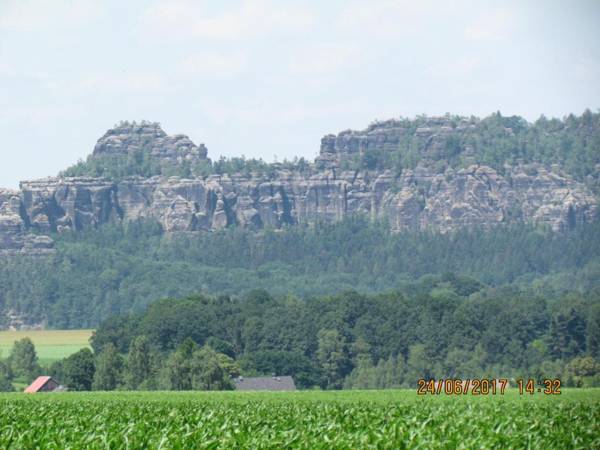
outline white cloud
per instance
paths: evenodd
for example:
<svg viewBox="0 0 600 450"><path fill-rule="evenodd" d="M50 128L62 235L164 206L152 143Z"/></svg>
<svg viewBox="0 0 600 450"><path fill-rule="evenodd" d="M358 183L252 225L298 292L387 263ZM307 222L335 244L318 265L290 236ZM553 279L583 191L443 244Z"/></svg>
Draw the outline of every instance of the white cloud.
<svg viewBox="0 0 600 450"><path fill-rule="evenodd" d="M82 94L91 93L97 94L100 93L127 93L143 92L154 93L168 88L168 82L165 76L145 73L127 74L98 74L84 78L73 86L75 92Z"/></svg>
<svg viewBox="0 0 600 450"><path fill-rule="evenodd" d="M225 78L237 75L244 71L248 63L248 57L241 53L226 53L204 52L195 53L184 58L180 66L180 73L184 75L189 75L207 78Z"/></svg>
<svg viewBox="0 0 600 450"><path fill-rule="evenodd" d="M239 124L240 127L259 127L288 126L309 121L317 120L321 121L342 115L362 112L365 107L362 99L349 98L331 105L316 101L311 102L295 101L288 99L281 102L269 102L258 99L245 98L228 101L222 98L217 99L205 98L195 103L203 115L216 125L221 126L233 123Z"/></svg>
<svg viewBox="0 0 600 450"><path fill-rule="evenodd" d="M301 48L296 53L291 55L291 59L288 66L289 71L292 75L303 76L325 76L334 75L343 70L358 66L364 62L365 54L358 47L340 44L330 43L332 44L319 44Z"/></svg>
<svg viewBox="0 0 600 450"><path fill-rule="evenodd" d="M416 1L406 0L382 0L377 2L348 2L335 21L335 26L338 30L352 33L359 37L364 34L387 37L411 34L417 32L422 32L432 16L430 12L435 11L436 15L443 14L448 7L442 3L434 3L429 0Z"/></svg>
<svg viewBox="0 0 600 450"><path fill-rule="evenodd" d="M512 13L506 10L494 10L496 11L487 12L481 15L470 25L464 30L464 36L470 40L498 41L507 38L514 29L516 24L516 18Z"/></svg>
<svg viewBox="0 0 600 450"><path fill-rule="evenodd" d="M216 14L210 11L205 1L176 0L169 2L159 1L143 13L142 22L145 32L159 30L165 35L178 36L191 36L225 40L246 38L261 35L267 35L273 32L295 32L305 30L313 24L314 18L311 12L306 8L296 7L270 0L260 0L244 1L236 8L231 8L224 12Z"/></svg>
<svg viewBox="0 0 600 450"><path fill-rule="evenodd" d="M0 77L10 77L15 76L17 72L13 66L4 61L0 61Z"/></svg>
<svg viewBox="0 0 600 450"><path fill-rule="evenodd" d="M25 125L30 126L39 126L40 123L64 123L72 121L83 115L83 106L63 103L58 104L42 103L30 104L17 106L13 106L9 109L5 108L0 108L0 119L6 124L14 123L15 125L21 126Z"/></svg>
<svg viewBox="0 0 600 450"><path fill-rule="evenodd" d="M425 70L426 75L438 78L445 78L452 77L468 79L473 76L473 72L477 70L480 66L480 59L472 56L463 56L457 59L448 60L437 62Z"/></svg>
<svg viewBox="0 0 600 450"><path fill-rule="evenodd" d="M583 82L597 82L600 78L600 65L599 61L588 58L581 58L573 64L572 72L577 80Z"/></svg>
<svg viewBox="0 0 600 450"><path fill-rule="evenodd" d="M90 0L4 0L0 8L0 30L23 32L34 32L42 30L72 28L84 26L101 17L104 12L104 8L101 2Z"/></svg>

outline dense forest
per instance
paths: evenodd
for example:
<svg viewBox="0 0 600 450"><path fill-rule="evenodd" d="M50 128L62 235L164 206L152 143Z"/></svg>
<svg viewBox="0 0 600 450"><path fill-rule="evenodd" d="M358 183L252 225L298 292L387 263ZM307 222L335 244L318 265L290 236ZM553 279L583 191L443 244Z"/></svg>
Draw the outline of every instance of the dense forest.
<svg viewBox="0 0 600 450"><path fill-rule="evenodd" d="M136 222L56 235L56 253L48 257L8 257L0 260L0 309L28 312L30 321L45 321L50 328L76 328L95 327L105 318L115 315L143 311L148 305L162 297L181 297L201 292L235 297L256 288L266 289L277 298L292 295L302 298L333 294L352 289L365 293L377 293L393 289L405 292L421 279L451 273L470 276L483 285L494 287L511 284L529 288L543 296L571 291L584 293L600 286L600 223L596 221L565 233L559 233L526 225L502 226L486 230L466 229L453 233L392 233L383 223L372 223L362 217L353 217L336 224L321 224L314 227L295 226L280 231L270 230L258 232L235 228L204 234L165 235L155 222Z"/></svg>
<svg viewBox="0 0 600 450"><path fill-rule="evenodd" d="M594 113L587 109L580 117L572 114L561 119L541 117L531 124L520 116L504 116L498 112L482 119L471 117L467 118L448 114L446 117L453 128L465 121L473 126L472 130L460 136L452 135L447 141L443 152L437 155L438 161L443 161L456 168L475 163L488 165L502 173L506 164L537 162L548 165L556 163L577 179L592 184L597 183L597 179L586 179L591 175L598 175L598 166L600 158L600 112ZM427 125L428 116L419 116L414 119L400 119L401 124L409 131L395 150L369 152L348 166L352 168L379 169L394 167L400 172L403 168L413 168L423 159L422 150L423 143L414 135L417 128ZM371 127L383 126L387 123L396 127L397 122L388 121L371 125ZM467 156L464 151L467 148L473 149Z"/></svg>
<svg viewBox="0 0 600 450"><path fill-rule="evenodd" d="M413 386L419 377L560 377L568 385L600 385L600 219L563 232L521 223L447 232L391 232L387 224L356 215L339 222L254 231L234 226L209 233L165 233L156 221L136 221L53 235L56 251L45 257L12 256L0 257L0 329L6 327L16 312L26 312L25 321L53 328L97 328L91 350L85 349L48 368L39 368L31 342L21 342L0 366L0 390L10 388L12 380L24 382L45 370L77 389L231 389L233 376L260 374L293 375L299 387L332 389ZM376 149L342 161L342 169L367 170L394 169L397 174L420 163L459 167L475 162L487 164L502 172L505 164L525 162L556 163L600 195L600 113L587 112L555 120L542 117L533 123L497 113L483 119L448 116L444 119L454 127L468 122L471 131L449 137L437 161L425 161L415 131L430 119L423 117L388 122L409 130L397 148ZM177 163L155 159L143 147L127 155L99 155L66 170L63 175L91 175L117 179L133 175L203 176L216 173L261 173L271 177L281 168L310 173L316 167L303 159L270 164L260 160L236 158ZM370 127L386 127L387 122L377 122Z"/></svg>
<svg viewBox="0 0 600 450"><path fill-rule="evenodd" d="M502 173L506 164L537 162L548 165L556 163L578 180L584 182L598 194L600 190L599 170L600 158L600 113L587 110L579 116L571 114L562 119L541 117L531 124L520 116L504 116L498 112L482 119L474 117L464 117L447 114L444 119L455 129L460 123L469 123L473 128L467 133L453 135L446 141L444 150L431 161L424 161L423 144L415 132L431 119L426 116L418 116L412 119L402 118L384 122L375 122L367 130L389 126L406 128L405 138L401 139L396 148L374 149L343 162L343 169L364 170L393 169L398 175L404 168L412 168L421 163L461 168L474 163L489 165ZM232 173L273 175L277 169L287 169L304 172L314 169L304 157L277 163L268 163L260 159L240 157L209 159L192 164L186 162L174 163L155 158L142 147L128 155L109 155L91 156L62 172L63 176L79 176L84 175L117 179L134 175L146 177L157 175L190 177L214 174ZM472 151L464 152L469 147Z"/></svg>
<svg viewBox="0 0 600 450"><path fill-rule="evenodd" d="M351 291L336 295L302 299L292 296L277 299L264 290L254 290L241 297L197 295L181 299L164 299L154 303L143 313L110 318L103 322L92 338L93 354L88 348L53 364L46 370L74 390L101 390L124 389L220 390L233 388L232 379L239 375L292 375L300 388L320 387L324 389L414 387L418 378L560 378L565 386L600 386L600 288L585 295L571 294L543 297L532 290L512 287L489 289L472 279L449 275L424 279L405 293L395 291L384 294L366 295ZM27 382L42 370L36 362L31 342L17 343L6 363L0 363L0 387L13 377Z"/></svg>
<svg viewBox="0 0 600 450"><path fill-rule="evenodd" d="M292 375L303 388L317 385L325 388L414 386L418 378L479 377L562 377L568 385L578 382L599 383L600 379L573 379L579 377L600 375L600 289L584 296L572 294L544 298L528 289L503 288L487 289L473 279L448 275L429 278L414 285L410 292L364 295L352 291L336 295L303 300L290 296L278 300L262 290L251 292L241 298L196 296L178 300L166 299L155 303L143 314L110 319L100 326L92 339L92 347L99 354L110 344L123 353L131 352L131 344L143 336L158 355L179 350L191 338L197 345L207 345L235 360L244 374ZM591 364L588 371L581 369Z"/></svg>

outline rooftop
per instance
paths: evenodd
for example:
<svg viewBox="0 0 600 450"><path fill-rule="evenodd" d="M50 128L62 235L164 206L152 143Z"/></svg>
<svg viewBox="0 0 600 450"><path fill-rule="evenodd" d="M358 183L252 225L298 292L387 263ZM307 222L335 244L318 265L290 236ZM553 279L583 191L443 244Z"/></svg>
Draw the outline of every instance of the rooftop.
<svg viewBox="0 0 600 450"><path fill-rule="evenodd" d="M40 376L34 380L25 390L24 392L27 393L35 393L39 391L46 383L52 379L50 376Z"/></svg>
<svg viewBox="0 0 600 450"><path fill-rule="evenodd" d="M252 391L256 390L273 391L289 391L296 390L295 384L291 376L273 376L271 377L252 377L248 378L242 377L235 378L235 384L236 390L241 390Z"/></svg>

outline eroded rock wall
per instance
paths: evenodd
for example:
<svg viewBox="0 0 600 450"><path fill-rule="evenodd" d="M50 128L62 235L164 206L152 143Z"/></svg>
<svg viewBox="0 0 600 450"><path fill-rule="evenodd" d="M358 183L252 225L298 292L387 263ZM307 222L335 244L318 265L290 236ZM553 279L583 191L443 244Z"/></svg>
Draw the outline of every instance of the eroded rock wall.
<svg viewBox="0 0 600 450"><path fill-rule="evenodd" d="M458 170L430 162L443 160L451 136L463 136L474 131L473 121L464 120L449 126L446 118L432 118L422 126L412 130L403 121L389 121L374 125L361 132L348 131L323 137L320 155L306 172L275 170L268 179L265 175L214 175L189 179L173 177L130 178L118 181L87 177L60 177L21 182L20 190L0 190L0 252L48 253L53 244L47 233L80 230L105 224L147 218L157 219L166 232L187 232L216 230L233 224L254 229L267 227L280 228L287 224L312 224L318 221L336 222L352 214L364 214L374 219L388 220L394 231L431 229L445 232L462 227L485 226L519 221L546 225L555 230L566 230L594 220L598 203L589 189L566 174L556 165L548 167L537 164L505 166L502 175L489 166L473 164ZM108 132L98 141L93 155L109 153L123 154L142 149L158 157L177 161L206 157L206 147L194 145L185 135L167 136L157 124L145 123L139 126L126 123ZM344 170L344 161L376 149L395 149L408 134L416 143L423 159L416 168L403 170L399 176L389 170ZM467 157L474 151L467 143L460 148L449 148Z"/></svg>
<svg viewBox="0 0 600 450"><path fill-rule="evenodd" d="M132 179L116 183L104 180L87 178L53 178L23 182L20 191L0 191L0 235L3 248L17 249L28 230L41 233L83 229L109 223L155 217L167 232L216 230L233 224L256 229L266 227L279 228L286 224L312 224L318 221L336 222L351 214L366 214L373 218L389 220L394 231L431 229L447 231L466 226L486 226L515 221L520 221L547 225L556 230L565 230L593 220L597 206L594 196L580 183L540 166L517 167L502 176L490 167L473 166L460 170L448 169L440 175L425 168L407 170L397 179L391 172L373 173L336 172L331 170L310 176L280 170L272 180L260 177L216 175L201 179L160 178Z"/></svg>
<svg viewBox="0 0 600 450"><path fill-rule="evenodd" d="M127 155L140 151L149 152L153 157L174 162L188 161L192 162L207 159L207 150L204 144L197 145L193 143L189 137L181 134L173 135L168 135L162 129L158 123L148 122L137 123L123 122L109 130L98 140L93 152L93 156L100 156L104 154Z"/></svg>

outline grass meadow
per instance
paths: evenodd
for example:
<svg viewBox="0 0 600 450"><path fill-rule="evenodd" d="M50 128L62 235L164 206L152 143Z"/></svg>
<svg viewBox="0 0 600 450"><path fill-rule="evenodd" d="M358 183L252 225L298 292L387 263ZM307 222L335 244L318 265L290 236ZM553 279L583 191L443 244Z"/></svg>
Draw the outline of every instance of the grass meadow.
<svg viewBox="0 0 600 450"><path fill-rule="evenodd" d="M89 340L93 330L29 330L25 331L0 331L0 358L6 358L9 354L14 342L28 336L34 343L41 364L46 365L52 362L70 355L85 347L89 347Z"/></svg>
<svg viewBox="0 0 600 450"><path fill-rule="evenodd" d="M245 392L143 392L16 394L0 394L0 448L27 448L146 449L231 448L273 449L296 448L308 449L495 448L583 449L600 448L600 389L564 389L561 396L519 395L517 389L508 389L504 395L488 396L419 396L412 390L376 391L304 391L271 393Z"/></svg>

